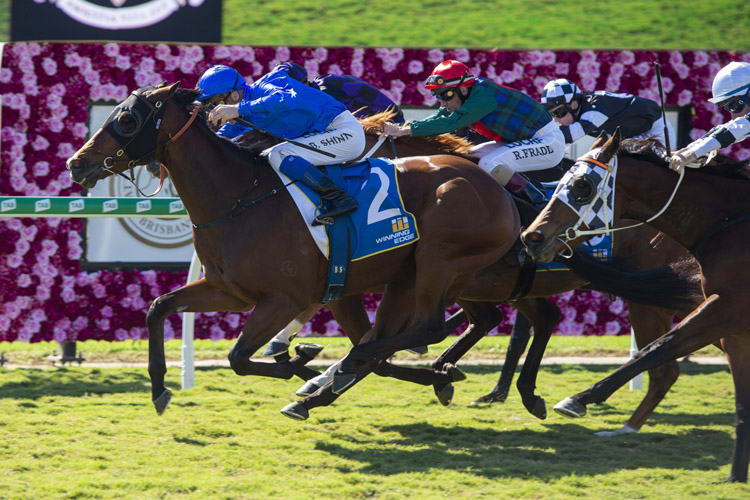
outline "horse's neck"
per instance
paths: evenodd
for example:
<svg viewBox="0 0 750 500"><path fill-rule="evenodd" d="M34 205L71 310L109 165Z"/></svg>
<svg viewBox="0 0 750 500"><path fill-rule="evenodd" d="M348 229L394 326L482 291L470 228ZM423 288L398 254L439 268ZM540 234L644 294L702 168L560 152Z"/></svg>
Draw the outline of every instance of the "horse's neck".
<svg viewBox="0 0 750 500"><path fill-rule="evenodd" d="M723 217L715 208L717 204L709 199L716 195L721 197L723 191L714 184L721 183L722 179L703 176L697 178L687 173L673 199L664 213L648 224L666 234L688 248L706 231L717 223ZM618 171L616 194L616 216L645 221L657 214L667 204L679 178L677 174L666 168L629 158L621 159Z"/></svg>
<svg viewBox="0 0 750 500"><path fill-rule="evenodd" d="M249 155L239 154L206 128L193 126L176 142L169 146L162 161L166 166L173 184L193 223L206 223L227 215L235 203L256 179L269 190L269 182L279 182L277 176L271 176L271 166L260 165ZM242 200L247 201L247 197Z"/></svg>

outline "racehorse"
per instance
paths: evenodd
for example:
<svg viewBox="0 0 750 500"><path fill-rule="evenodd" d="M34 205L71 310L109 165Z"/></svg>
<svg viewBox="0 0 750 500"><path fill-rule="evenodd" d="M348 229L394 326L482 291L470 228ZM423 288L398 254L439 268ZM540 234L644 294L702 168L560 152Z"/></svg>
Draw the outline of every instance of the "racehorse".
<svg viewBox="0 0 750 500"><path fill-rule="evenodd" d="M517 300L516 291L512 287L528 277L522 269L522 265L505 260L509 272L496 292L523 312L517 317L499 380L490 393L477 399L474 403L489 403L506 400L516 367L530 337L529 326L534 325L534 337L517 384L524 405L530 413L540 418L546 418L546 406L543 399L535 394L537 372L548 341L561 313L553 304L538 298ZM637 269L646 269L686 260L689 254L678 244L645 225L627 233L620 233L613 241L612 253L616 256L628 255ZM675 314L683 316L699 303L701 294L697 292L688 309L679 311L657 307L633 301L626 301L632 326L638 345L646 345L668 331L671 327ZM642 401L622 428L611 434L638 431L664 397L679 376L679 363L673 361L649 370L649 385ZM385 144L375 152L379 155L391 156L396 152L401 156L422 155L431 152L467 154L472 144L450 135L445 135L437 139L406 137L399 138L394 149ZM537 272L533 277L536 289L524 291L523 297L543 297L584 286L586 282L569 270L549 272ZM367 314L360 300L348 297L345 305L333 302L328 305L355 345L370 326ZM453 365L496 324L489 322L482 326L474 324L444 353L433 362L433 368L440 371L446 363ZM421 377L411 371L408 380L423 384L433 384L439 400L442 404L449 404L454 390L445 380L435 381L431 373L423 372ZM361 120L367 134L368 144L365 149L369 151L388 116L382 113ZM381 366L375 373L401 378L410 371L395 371L393 367ZM299 320L301 324L307 321L321 306L317 305ZM300 395L311 394L317 387L313 384L307 393L298 391ZM447 327L449 332L454 329L456 319ZM689 264L689 272L698 273ZM527 215L534 212L526 208ZM310 402L302 401L306 408Z"/></svg>
<svg viewBox="0 0 750 500"><path fill-rule="evenodd" d="M589 152L577 162L578 171L568 178L565 187L568 199L578 200L577 210L572 209L557 197L553 199L521 237L534 258L544 260L565 249L565 239L576 237L575 222L597 197L604 194L605 172L617 171L613 192L617 216L643 221L670 236L690 251L699 263L705 301L665 335L641 349L635 357L610 375L586 390L562 401L555 406L556 412L571 417L584 417L587 404L603 402L621 386L639 373L693 352L712 343L719 344L727 356L735 387L736 435L729 481L746 482L750 455L750 324L746 311L750 255L745 247L750 233L750 217L747 213L747 200L750 195L750 183L747 176L721 170L708 167L684 174L677 190L678 176L667 168L666 162L653 153L632 154L620 149L619 131L608 140L600 137Z"/></svg>
<svg viewBox="0 0 750 500"><path fill-rule="evenodd" d="M100 130L66 163L73 180L88 188L94 186L98 180L152 160L164 163L194 225L194 246L204 268L204 278L155 299L146 315L149 332L149 373L152 384L152 400L158 413L163 413L171 399L171 391L164 386L165 366L162 325L169 313L254 310L229 354L230 365L237 374L290 378L311 358L304 353L281 363L254 362L249 358L282 327L323 297L328 262L316 246L277 172L256 152L241 147L215 135L203 119L197 120L193 102L198 93L175 85L140 88L117 106ZM510 195L474 164L462 158L445 155L394 160L406 210L415 216L421 232L418 242L351 263L347 292L352 295L385 287L374 325L351 352L336 392L342 392L397 350L427 345L445 338L444 312L446 304L459 300L474 324L498 314L494 306L484 303L479 292L508 270L496 264L513 246L520 231L520 218ZM615 284L627 293L640 293L654 301L666 295L654 287L639 288L641 276L633 272L628 283L620 273ZM665 274L651 274L660 283ZM237 200L233 208L227 200Z"/></svg>

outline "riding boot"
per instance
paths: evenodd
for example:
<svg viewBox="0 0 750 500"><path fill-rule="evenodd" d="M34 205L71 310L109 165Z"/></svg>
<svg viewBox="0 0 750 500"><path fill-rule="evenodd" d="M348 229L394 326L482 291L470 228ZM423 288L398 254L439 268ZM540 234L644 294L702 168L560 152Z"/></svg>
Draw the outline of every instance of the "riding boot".
<svg viewBox="0 0 750 500"><path fill-rule="evenodd" d="M524 176L516 171L506 185L509 190L525 199L538 208L541 209L545 207L548 201L546 195L540 190Z"/></svg>
<svg viewBox="0 0 750 500"><path fill-rule="evenodd" d="M358 208L357 202L331 179L308 161L303 158L295 156L287 156L281 163L279 167L280 171L291 178L300 181L320 194L322 199L327 202L327 209L325 213L321 212L314 220L313 225L332 224L335 217L352 212Z"/></svg>

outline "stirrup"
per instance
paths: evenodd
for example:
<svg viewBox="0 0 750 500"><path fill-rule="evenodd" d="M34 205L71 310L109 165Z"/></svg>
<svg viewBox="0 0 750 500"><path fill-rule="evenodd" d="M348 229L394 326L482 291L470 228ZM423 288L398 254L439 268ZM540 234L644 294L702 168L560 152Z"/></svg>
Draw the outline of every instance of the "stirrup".
<svg viewBox="0 0 750 500"><path fill-rule="evenodd" d="M333 225L334 221L333 217L319 215L317 216L316 216L312 223L312 226L327 225Z"/></svg>

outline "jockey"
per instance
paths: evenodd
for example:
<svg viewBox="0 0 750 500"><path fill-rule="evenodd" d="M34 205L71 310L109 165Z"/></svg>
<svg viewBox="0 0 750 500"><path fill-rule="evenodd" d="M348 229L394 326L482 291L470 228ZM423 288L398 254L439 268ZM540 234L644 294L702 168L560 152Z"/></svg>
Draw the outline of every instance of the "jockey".
<svg viewBox="0 0 750 500"><path fill-rule="evenodd" d="M285 71L293 78L314 88L319 89L342 103L358 118L364 118L382 112L393 110L396 114L393 121L402 125L405 121L403 113L399 106L382 92L370 84L352 75L337 75L331 74L320 76L309 82L306 68L294 62L286 62L277 66L274 70L280 70Z"/></svg>
<svg viewBox="0 0 750 500"><path fill-rule="evenodd" d="M450 132L468 126L491 140L473 147L468 154L479 158L479 166L489 173L502 185L514 193L521 194L537 206L547 203L545 195L519 173L552 168L561 162L565 149L564 137L558 126L543 106L522 92L499 85L485 78L476 78L462 62L448 59L437 66L424 84L442 105L436 113L424 119L411 122L403 126L390 123L385 124L383 134L397 137L405 135L430 136Z"/></svg>
<svg viewBox="0 0 750 500"><path fill-rule="evenodd" d="M208 69L200 78L197 87L200 94L197 100L216 106L209 112L209 122L221 126L217 134L231 139L247 131L247 125L232 121L239 118L270 133L290 140L301 139L310 149L287 142L280 143L263 152L272 166L295 181L301 181L317 192L330 203L330 211L317 215L315 224L329 223L331 218L354 211L358 203L315 166L337 164L358 158L364 150L365 138L362 126L344 105L322 92L302 84L283 71L272 71L249 86L237 71L228 66L217 65ZM335 158L318 153L316 149L334 154Z"/></svg>
<svg viewBox="0 0 750 500"><path fill-rule="evenodd" d="M686 165L694 162L697 158L746 139L750 134L750 63L742 62L731 62L719 71L713 81L712 90L713 97L709 101L726 110L730 113L732 120L726 123L713 128L700 138L674 154L670 161L670 168L680 173Z"/></svg>
<svg viewBox="0 0 750 500"><path fill-rule="evenodd" d="M619 126L623 138L632 138L636 139L653 138L665 145L664 132L664 122L659 104L651 100L625 93L613 93L605 91L582 93L574 83L562 78L550 81L543 88L541 102L560 126L567 144L573 143L586 135L596 137L603 131L611 136ZM676 135L671 124L667 122L670 144L676 144Z"/></svg>

